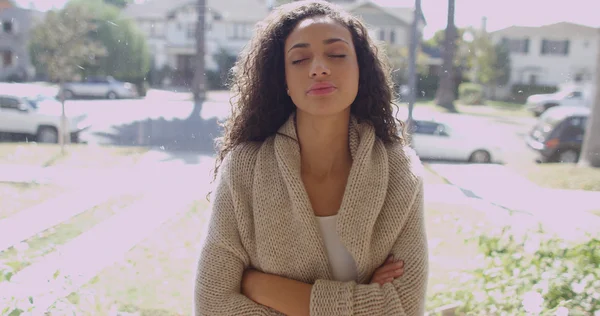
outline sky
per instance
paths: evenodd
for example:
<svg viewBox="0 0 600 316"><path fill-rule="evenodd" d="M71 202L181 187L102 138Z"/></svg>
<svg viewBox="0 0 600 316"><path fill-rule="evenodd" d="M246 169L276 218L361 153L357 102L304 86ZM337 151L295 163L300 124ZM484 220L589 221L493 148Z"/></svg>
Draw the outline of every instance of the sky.
<svg viewBox="0 0 600 316"><path fill-rule="evenodd" d="M538 26L566 21L600 28L600 20L597 16L600 11L600 0L456 0L455 22L458 27L474 26L480 27L483 16L487 17L487 31L494 31L514 25L525 26ZM421 0L424 14L428 24L424 31L424 37L429 38L438 30L444 29L447 23L447 0ZM62 7L68 0L15 0L20 6L28 7L31 2L39 10L45 10ZM414 6L414 0L372 0L377 3L386 6Z"/></svg>

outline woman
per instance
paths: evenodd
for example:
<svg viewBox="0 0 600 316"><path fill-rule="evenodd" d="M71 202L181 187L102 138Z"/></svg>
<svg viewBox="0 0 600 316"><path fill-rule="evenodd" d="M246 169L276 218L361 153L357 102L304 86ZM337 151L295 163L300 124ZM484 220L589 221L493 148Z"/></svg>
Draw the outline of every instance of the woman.
<svg viewBox="0 0 600 316"><path fill-rule="evenodd" d="M423 315L428 263L423 214L423 180L417 173L420 163L412 151L408 149L393 116L389 74L365 28L358 20L326 2L297 2L279 8L258 27L255 36L234 69L233 89L238 95L236 107L227 122L219 156L218 183L212 199L213 214L199 264L195 292L195 314L203 315Z"/></svg>

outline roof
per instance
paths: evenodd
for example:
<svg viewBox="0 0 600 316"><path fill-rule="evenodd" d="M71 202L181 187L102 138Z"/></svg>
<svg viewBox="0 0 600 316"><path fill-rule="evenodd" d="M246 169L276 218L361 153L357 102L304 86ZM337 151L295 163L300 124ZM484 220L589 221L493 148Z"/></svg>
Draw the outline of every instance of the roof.
<svg viewBox="0 0 600 316"><path fill-rule="evenodd" d="M385 6L376 3L370 0L360 0L351 4L342 5L345 9L351 12L365 5L371 5L371 6L379 9L383 12L389 14L394 17L410 25L413 21L415 8L411 7ZM421 12L421 18L426 26L426 20L422 11Z"/></svg>
<svg viewBox="0 0 600 316"><path fill-rule="evenodd" d="M207 4L207 10L213 10L219 13L225 20L244 21L257 21L262 19L267 16L269 12L265 3L260 0L206 0ZM126 15L136 19L163 19L178 10L190 6L195 6L198 0L150 0L140 4L132 4L125 9Z"/></svg>
<svg viewBox="0 0 600 316"><path fill-rule="evenodd" d="M124 14L129 17L136 19L163 19L167 17L168 12L174 9L190 2L190 0L148 0L143 3L139 4L131 4L127 6L124 10Z"/></svg>
<svg viewBox="0 0 600 316"><path fill-rule="evenodd" d="M525 36L540 35L544 35L556 37L571 37L575 36L584 37L597 37L600 31L596 28L587 26L568 22L561 22L537 27L521 26L513 26L490 33L493 35Z"/></svg>

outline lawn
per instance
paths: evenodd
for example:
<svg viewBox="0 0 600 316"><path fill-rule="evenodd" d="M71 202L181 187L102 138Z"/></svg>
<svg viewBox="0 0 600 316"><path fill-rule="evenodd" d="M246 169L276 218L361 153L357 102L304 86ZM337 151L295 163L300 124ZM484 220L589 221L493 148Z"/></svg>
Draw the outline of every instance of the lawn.
<svg viewBox="0 0 600 316"><path fill-rule="evenodd" d="M532 181L540 186L548 188L581 190L594 191L600 191L600 168L585 167L581 167L571 164L547 163L549 164L540 164L532 167L524 175Z"/></svg>
<svg viewBox="0 0 600 316"><path fill-rule="evenodd" d="M18 212L38 204L48 199L54 198L64 192L64 188L54 185L45 185L25 183L20 184L6 183L0 183L0 220L8 217Z"/></svg>
<svg viewBox="0 0 600 316"><path fill-rule="evenodd" d="M110 311L116 309L125 312L139 312L139 315L189 315L192 310L193 288L193 281L197 259L201 248L200 239L204 232L202 229L207 221L206 214L207 202L196 202L188 212L164 225L150 237L129 251L122 262L106 269L78 292L70 295L67 299L75 305L82 315L107 315Z"/></svg>
<svg viewBox="0 0 600 316"><path fill-rule="evenodd" d="M37 166L41 167L56 166L84 167L95 168L125 166L134 165L149 149L141 147L92 146L80 144L71 144L67 145L65 154L63 155L58 145L48 144L26 143L2 143L0 146L0 164L13 164Z"/></svg>
<svg viewBox="0 0 600 316"><path fill-rule="evenodd" d="M471 115L474 116L497 117L503 118L518 117L532 117L532 114L526 110L524 105L515 103L499 101L486 101L486 105L465 105L460 103L460 101L456 101L455 106L459 114ZM443 113L448 113L448 111L441 107L436 105L433 101L423 101L415 104L415 109L419 108L426 110L431 110Z"/></svg>
<svg viewBox="0 0 600 316"><path fill-rule="evenodd" d="M190 211L160 228L155 234L128 252L122 262L106 269L76 293L71 294L67 300L75 305L81 315L104 314L114 310L146 316L190 315L192 308L192 290L197 257L200 250L200 239L204 232L200 229L206 222L206 203L197 203ZM499 224L487 214L475 209L468 205L450 205L429 203L426 208L427 227L430 246L430 263L429 296L433 297L436 293L449 287L449 283L459 272L477 267L480 263L476 244L466 244L465 241L483 231L492 231Z"/></svg>
<svg viewBox="0 0 600 316"><path fill-rule="evenodd" d="M23 242L0 253L0 266L8 266L15 273L34 263L45 255L50 253L90 229L94 226L114 215L140 198L140 195L123 195L109 199L103 203L73 217L67 221L45 231L39 233L35 236Z"/></svg>

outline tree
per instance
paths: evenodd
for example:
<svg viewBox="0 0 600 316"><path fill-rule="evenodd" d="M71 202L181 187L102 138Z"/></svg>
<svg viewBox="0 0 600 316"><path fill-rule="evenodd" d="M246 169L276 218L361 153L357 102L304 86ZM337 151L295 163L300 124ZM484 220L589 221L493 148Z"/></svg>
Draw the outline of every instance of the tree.
<svg viewBox="0 0 600 316"><path fill-rule="evenodd" d="M51 11L47 13L43 22L38 25L32 30L30 44L32 63L52 80L60 82L60 90L62 105L62 116L59 134L59 141L61 145L61 151L64 151L64 143L67 137L64 101L62 94L64 82L72 79L82 69L84 64L93 64L100 57L105 56L106 50L102 44L90 38L90 34L96 30L97 26L91 19L91 12L82 7L68 6L59 12Z"/></svg>
<svg viewBox="0 0 600 316"><path fill-rule="evenodd" d="M206 0L197 0L197 14L196 37L196 47L195 68L195 72L193 82L194 109L190 117L192 119L198 119L200 115L203 103L205 99L206 90L205 81L206 83L205 72L205 62L204 58L205 54L205 20Z"/></svg>
<svg viewBox="0 0 600 316"><path fill-rule="evenodd" d="M393 69L393 77L394 83L399 85L407 83L408 79L409 55L409 51L407 47L394 47L386 44L384 47L385 50L389 59L390 64ZM422 74L426 74L428 71L427 63L428 57L421 50L417 50L417 73Z"/></svg>
<svg viewBox="0 0 600 316"><path fill-rule="evenodd" d="M495 95L495 87L507 84L510 76L510 57L508 49L504 45L500 44L494 45L489 37L486 33L473 33L473 41L470 42L467 50L469 53L468 63L474 74L473 78L475 82L482 84L489 88L493 99Z"/></svg>
<svg viewBox="0 0 600 316"><path fill-rule="evenodd" d="M113 5L120 8L124 8L132 2L132 0L104 0L105 3Z"/></svg>
<svg viewBox="0 0 600 316"><path fill-rule="evenodd" d="M448 22L445 35L443 50L443 63L440 76L440 83L436 93L435 102L439 106L443 107L452 112L457 112L454 103L456 98L454 90L454 60L456 48L456 42L457 32L454 23L455 0L448 0Z"/></svg>
<svg viewBox="0 0 600 316"><path fill-rule="evenodd" d="M91 36L103 44L107 51L106 55L87 67L82 73L85 75L112 76L120 80L143 81L150 69L151 58L145 37L132 20L123 16L118 8L112 5L107 4L101 0L72 0L68 6L81 7L93 13L91 17L97 24L97 30Z"/></svg>

